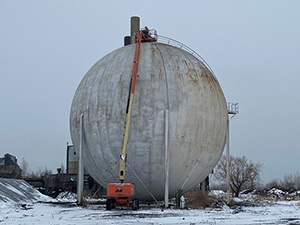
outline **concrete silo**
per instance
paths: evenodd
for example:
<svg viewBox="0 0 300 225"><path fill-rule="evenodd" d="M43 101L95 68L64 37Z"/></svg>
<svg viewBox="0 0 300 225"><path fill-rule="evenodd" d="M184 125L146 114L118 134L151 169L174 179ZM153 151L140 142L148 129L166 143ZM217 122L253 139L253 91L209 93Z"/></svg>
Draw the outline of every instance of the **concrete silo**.
<svg viewBox="0 0 300 225"><path fill-rule="evenodd" d="M158 200L164 199L165 155L165 143L167 139L169 162L169 194L172 198L178 189L189 190L201 182L212 170L218 161L224 148L227 125L227 111L226 102L221 88L216 78L206 64L192 52L170 45L170 39L167 43L160 43L158 37L158 42L145 43L141 44L138 72L131 122L130 135L127 150L127 172L126 181L135 185L136 195L140 200L152 200L149 190ZM130 44L111 52L95 63L83 78L75 94L71 108L70 121L71 136L75 149L79 149L80 115L84 114L83 124L85 137L85 145L83 153L83 162L86 169L93 178L100 184L104 186L110 183L119 181L118 166L122 141L131 70L135 51L135 44ZM169 116L166 122L165 110L169 111Z"/></svg>

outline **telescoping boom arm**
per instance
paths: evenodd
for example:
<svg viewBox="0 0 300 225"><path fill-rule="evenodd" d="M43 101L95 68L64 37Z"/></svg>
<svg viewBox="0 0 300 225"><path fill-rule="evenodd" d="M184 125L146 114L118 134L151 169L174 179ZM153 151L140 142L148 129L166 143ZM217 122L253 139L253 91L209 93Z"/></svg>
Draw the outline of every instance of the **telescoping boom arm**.
<svg viewBox="0 0 300 225"><path fill-rule="evenodd" d="M129 136L130 124L132 110L134 94L135 90L135 86L138 68L139 59L140 51L140 45L142 41L142 36L141 32L138 32L136 39L135 53L132 70L131 75L127 105L126 110L126 117L124 129L123 139L121 151L120 156L120 163L119 178L121 183L125 183L126 169L126 165L127 145Z"/></svg>
<svg viewBox="0 0 300 225"><path fill-rule="evenodd" d="M126 112L126 116L123 135L122 146L120 154L120 166L119 175L120 183L109 183L107 187L107 196L106 209L110 210L117 207L132 207L133 210L137 210L139 207L139 202L137 198L131 200L135 195L134 184L130 183L125 183L126 171L127 146L129 137L130 125L131 116L136 82L139 60L141 42L153 42L157 40L156 31L152 34L149 29L143 30L143 29L137 33L135 39L136 46L135 47L135 52L133 64L130 78L129 93L127 103Z"/></svg>

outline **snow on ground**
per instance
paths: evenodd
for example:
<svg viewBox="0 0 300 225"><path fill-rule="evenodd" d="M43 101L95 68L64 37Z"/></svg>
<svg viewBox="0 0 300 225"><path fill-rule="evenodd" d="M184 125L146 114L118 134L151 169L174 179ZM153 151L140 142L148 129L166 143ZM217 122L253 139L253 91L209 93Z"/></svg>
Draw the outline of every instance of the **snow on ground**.
<svg viewBox="0 0 300 225"><path fill-rule="evenodd" d="M84 225L89 224L125 224L139 224L146 225L173 224L194 225L203 224L214 225L218 224L223 225L229 225L236 224L240 225L257 224L290 224L300 224L300 200L291 201L275 200L270 199L257 201L257 196L250 193L244 194L239 198L234 199L238 206L231 208L225 205L219 208L212 208L187 210L171 209L163 210L147 206L142 206L140 210L134 211L127 209L117 209L110 211L105 211L104 199L99 199L94 201L91 199L88 200L91 204L85 207L76 206L76 196L71 193L62 193L55 199L48 198L36 192L22 181L12 181L2 180L2 192L0 192L0 224L14 225L19 224L26 225L59 224L63 225L80 224ZM224 196L225 192L215 191L210 193L213 195ZM28 195L24 190L30 190L32 200L23 197ZM273 190L270 194L281 194L279 190ZM8 195L13 193L13 200L9 200ZM19 200L15 199L19 196Z"/></svg>
<svg viewBox="0 0 300 225"><path fill-rule="evenodd" d="M274 203L263 203L259 206L240 206L232 209L226 206L216 209L205 208L207 209L189 210L168 209L163 211L158 208L143 208L137 211L116 209L111 211L106 211L104 205L91 205L87 207L80 207L73 203L58 204L52 203L35 203L27 205L0 203L0 224L31 224L35 225L48 224L84 224L174 224L181 224L186 225L195 224L220 224L224 225L235 224L243 225L250 224L300 224L300 201L279 201Z"/></svg>

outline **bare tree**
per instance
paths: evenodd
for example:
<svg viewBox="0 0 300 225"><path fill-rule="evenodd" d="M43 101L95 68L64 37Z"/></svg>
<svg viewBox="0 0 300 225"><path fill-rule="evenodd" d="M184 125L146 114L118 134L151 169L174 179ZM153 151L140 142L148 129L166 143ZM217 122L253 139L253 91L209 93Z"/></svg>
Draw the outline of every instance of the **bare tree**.
<svg viewBox="0 0 300 225"><path fill-rule="evenodd" d="M280 189L285 190L283 191L291 192L295 190L296 189L295 186L294 177L291 173L290 175L284 175L284 176L280 181Z"/></svg>
<svg viewBox="0 0 300 225"><path fill-rule="evenodd" d="M265 189L269 189L274 188L280 189L287 192L292 192L298 190L300 190L300 176L299 172L294 173L296 174L283 175L285 176L283 178L279 180L277 179L273 180L265 185Z"/></svg>
<svg viewBox="0 0 300 225"><path fill-rule="evenodd" d="M52 170L47 168L45 165L44 171L43 169L40 174L41 177L45 176L50 175L52 174Z"/></svg>
<svg viewBox="0 0 300 225"><path fill-rule="evenodd" d="M294 181L296 190L300 190L300 176L299 172L296 172L294 175Z"/></svg>
<svg viewBox="0 0 300 225"><path fill-rule="evenodd" d="M22 174L22 178L24 178L28 176L30 172L29 169L29 165L27 161L23 158L22 157L21 166Z"/></svg>
<svg viewBox="0 0 300 225"><path fill-rule="evenodd" d="M29 178L39 178L39 174L37 172L31 171L30 172L28 175Z"/></svg>
<svg viewBox="0 0 300 225"><path fill-rule="evenodd" d="M259 181L260 177L260 173L262 168L262 164L258 163L254 163L250 160L251 161L247 160L245 156L241 157L236 157L230 156L230 161L231 165L230 176L231 177L230 184L232 190L235 196L238 197L241 191L245 188L247 188L254 189L257 185ZM216 167L215 177L221 181L226 181L227 174L226 165L226 158L224 155L220 160Z"/></svg>
<svg viewBox="0 0 300 225"><path fill-rule="evenodd" d="M278 179L274 179L265 185L265 189L280 188L279 182Z"/></svg>
<svg viewBox="0 0 300 225"><path fill-rule="evenodd" d="M252 190L256 188L258 186L260 179L260 173L262 169L262 164L258 163L254 163L251 161L249 162L248 163L248 167L247 169L249 173L249 184L248 188L252 189Z"/></svg>
<svg viewBox="0 0 300 225"><path fill-rule="evenodd" d="M32 172L31 176L34 177L39 178L45 176L50 175L52 174L52 170L47 168L46 165L43 170L40 166L36 172Z"/></svg>
<svg viewBox="0 0 300 225"><path fill-rule="evenodd" d="M65 173L65 168L63 163L62 162L60 169L61 169L61 173Z"/></svg>
<svg viewBox="0 0 300 225"><path fill-rule="evenodd" d="M296 174L283 175L285 176L280 180L278 189L279 187L282 190L289 192L294 192L292 191L300 190L300 176L299 172L294 173Z"/></svg>

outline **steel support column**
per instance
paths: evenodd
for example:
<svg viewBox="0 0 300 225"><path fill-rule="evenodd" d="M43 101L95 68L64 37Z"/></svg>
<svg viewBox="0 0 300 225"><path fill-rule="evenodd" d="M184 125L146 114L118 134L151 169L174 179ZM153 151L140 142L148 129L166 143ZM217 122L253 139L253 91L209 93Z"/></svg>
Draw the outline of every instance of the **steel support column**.
<svg viewBox="0 0 300 225"><path fill-rule="evenodd" d="M165 197L164 195L165 201L165 208L168 208L169 202L168 200L169 196L169 160L168 143L168 136L169 136L168 132L169 128L168 129L169 119L169 110L165 110L164 113L165 111Z"/></svg>
<svg viewBox="0 0 300 225"><path fill-rule="evenodd" d="M83 203L83 179L84 173L82 157L83 145L84 137L83 120L83 114L81 114L80 119L80 145L78 157L78 169L77 186L77 200L79 205L82 205Z"/></svg>
<svg viewBox="0 0 300 225"><path fill-rule="evenodd" d="M229 206L230 202L231 189L230 184L230 159L229 142L229 113L228 115L227 122L227 126L226 143L226 165L227 181L227 203Z"/></svg>

